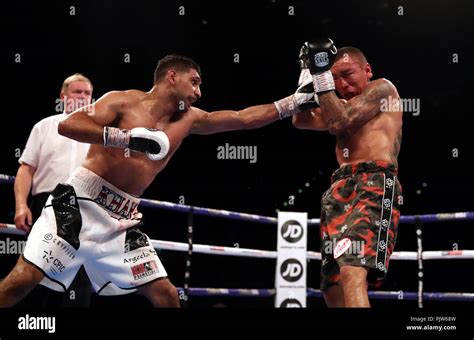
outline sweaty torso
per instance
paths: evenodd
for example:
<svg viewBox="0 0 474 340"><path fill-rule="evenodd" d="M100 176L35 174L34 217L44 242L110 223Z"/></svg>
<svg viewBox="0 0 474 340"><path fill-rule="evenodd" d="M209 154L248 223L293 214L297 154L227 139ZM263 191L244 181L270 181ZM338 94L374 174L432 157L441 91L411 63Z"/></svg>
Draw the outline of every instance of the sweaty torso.
<svg viewBox="0 0 474 340"><path fill-rule="evenodd" d="M159 172L164 169L170 159L179 147L182 141L188 134L198 115L192 108L184 113L177 113L171 117L154 118L150 111L150 107L145 100L146 96L144 92L131 90L123 92L123 101L120 105L120 111L117 119L111 126L126 129L141 127L159 129L166 133L170 142L170 148L166 157L159 161L152 161L145 154L119 148L107 148L98 144L92 144L83 165L117 187L135 196L140 196L151 183Z"/></svg>
<svg viewBox="0 0 474 340"><path fill-rule="evenodd" d="M400 148L402 129L402 112L381 112L371 120L355 131L337 135L336 152L338 162L340 166L362 162L379 160L388 162L398 166L397 158Z"/></svg>

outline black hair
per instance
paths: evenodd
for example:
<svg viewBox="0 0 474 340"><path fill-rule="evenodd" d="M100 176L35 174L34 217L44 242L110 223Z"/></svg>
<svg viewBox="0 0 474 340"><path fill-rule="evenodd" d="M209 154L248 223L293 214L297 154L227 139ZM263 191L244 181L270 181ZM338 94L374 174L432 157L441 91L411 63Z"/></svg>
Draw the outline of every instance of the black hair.
<svg viewBox="0 0 474 340"><path fill-rule="evenodd" d="M173 69L177 71L188 71L192 68L197 70L198 74L201 75L201 70L199 65L195 61L188 57L181 55L171 54L173 55L168 55L160 59L155 70L154 75L154 83L161 81L165 76L168 70Z"/></svg>

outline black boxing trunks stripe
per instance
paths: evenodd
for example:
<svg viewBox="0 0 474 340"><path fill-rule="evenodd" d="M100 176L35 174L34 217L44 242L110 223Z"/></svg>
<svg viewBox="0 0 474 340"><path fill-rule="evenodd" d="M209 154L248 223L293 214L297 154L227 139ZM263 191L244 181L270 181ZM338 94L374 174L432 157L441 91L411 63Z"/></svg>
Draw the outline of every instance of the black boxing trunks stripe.
<svg viewBox="0 0 474 340"><path fill-rule="evenodd" d="M53 208L57 226L57 235L69 243L75 250L79 250L80 244L79 235L82 228L82 219L78 202L75 190L71 185L61 183L57 185L52 194L53 199L52 199L51 204Z"/></svg>
<svg viewBox="0 0 474 340"><path fill-rule="evenodd" d="M388 231L390 226L392 215L393 202L395 190L396 179L395 175L387 176L384 172L384 192L382 202L382 210L381 217L379 221L379 229L377 245L376 264L377 269L385 273L387 272L386 260L387 256L388 242Z"/></svg>

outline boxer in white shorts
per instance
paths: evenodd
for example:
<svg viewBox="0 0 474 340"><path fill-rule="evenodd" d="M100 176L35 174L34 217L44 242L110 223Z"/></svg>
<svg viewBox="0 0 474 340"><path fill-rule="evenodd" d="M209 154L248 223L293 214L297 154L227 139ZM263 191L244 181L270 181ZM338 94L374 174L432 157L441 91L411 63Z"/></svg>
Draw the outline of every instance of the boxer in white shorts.
<svg viewBox="0 0 474 340"><path fill-rule="evenodd" d="M165 167L184 139L191 134L209 134L226 131L258 128L301 111L300 107L306 103L314 100L314 93L304 92L304 84L292 95L273 103L249 107L240 111L224 110L209 113L191 106L201 95L200 87L201 81L199 65L189 58L177 55L169 55L160 60L155 71L153 88L147 92L134 90L109 92L94 103L72 113L59 123L58 130L60 134L78 141L91 144L89 151L81 169L65 184L60 185L44 210L43 214L33 227L25 251L13 269L0 284L0 307L14 305L25 296L40 282L54 289L60 290L68 286L79 264L83 264L96 290L102 294L120 294L124 290L136 290L147 298L154 306L180 307L177 290L167 277L164 269L149 242L148 237L132 227L136 222L129 213L135 208L139 197ZM105 191L111 190L105 200ZM130 248L124 248L128 243Z"/></svg>
<svg viewBox="0 0 474 340"><path fill-rule="evenodd" d="M86 168L78 167L65 184L59 184L49 198L41 216L28 239L23 256L24 260L32 264L42 271L45 276L41 284L57 291L65 291L71 283L81 265L83 265L95 291L101 295L118 295L135 291L137 286L168 276L147 236L136 227L141 220L133 217L140 200L117 188Z"/></svg>

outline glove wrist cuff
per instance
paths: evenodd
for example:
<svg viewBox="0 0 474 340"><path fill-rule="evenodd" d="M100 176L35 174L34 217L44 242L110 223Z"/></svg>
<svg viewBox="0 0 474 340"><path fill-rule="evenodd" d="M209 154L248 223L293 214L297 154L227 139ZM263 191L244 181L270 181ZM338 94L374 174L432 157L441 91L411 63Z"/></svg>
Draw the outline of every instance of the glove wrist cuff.
<svg viewBox="0 0 474 340"><path fill-rule="evenodd" d="M298 113L302 110L300 110L295 94L287 97L280 100L274 102L279 114L279 119L283 119Z"/></svg>
<svg viewBox="0 0 474 340"><path fill-rule="evenodd" d="M326 71L321 73L315 74L313 74L313 85L316 93L324 92L334 90L335 88L335 83L331 72L330 71Z"/></svg>
<svg viewBox="0 0 474 340"><path fill-rule="evenodd" d="M130 130L116 128L114 127L109 127L105 126L103 132L103 141L105 147L111 147L128 148L129 143L130 139Z"/></svg>

